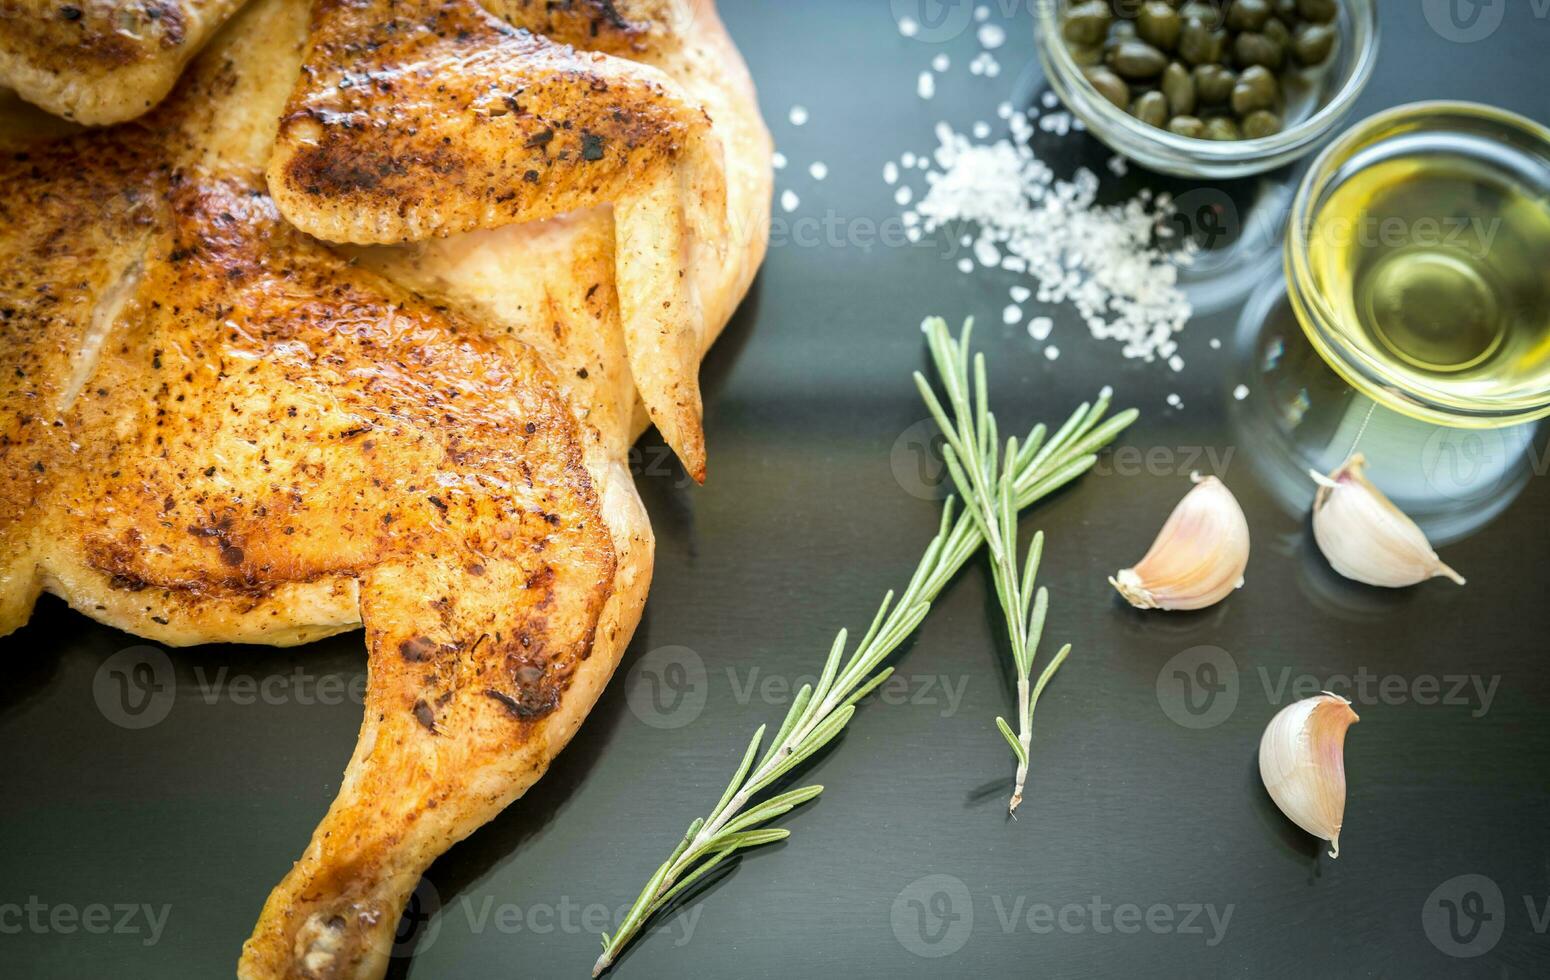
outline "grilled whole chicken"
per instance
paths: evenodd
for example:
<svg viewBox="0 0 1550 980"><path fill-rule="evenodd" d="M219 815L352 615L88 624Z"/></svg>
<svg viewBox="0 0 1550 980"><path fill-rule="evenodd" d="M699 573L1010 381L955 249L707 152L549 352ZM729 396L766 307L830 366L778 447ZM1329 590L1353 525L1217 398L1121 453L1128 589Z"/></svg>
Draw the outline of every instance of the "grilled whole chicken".
<svg viewBox="0 0 1550 980"><path fill-rule="evenodd" d="M43 588L98 620L171 645L227 641L294 644L365 625L369 687L361 734L337 797L299 860L270 895L238 966L239 977L371 978L384 974L402 906L431 861L524 793L577 729L615 668L638 620L650 579L653 538L625 462L632 439L666 405L688 466L699 434L697 362L749 285L767 241L770 147L744 70L710 5L542 4L406 0L255 0L209 43L164 103L137 121L18 146L17 126L0 132L0 285L0 632L21 626ZM526 120L444 111L425 133L459 148L468 180L395 218L391 203L446 162L392 123L393 87L373 89L346 110L378 124L334 134L330 102L350 70L413 82L429 71L476 102L493 87L553 94ZM298 160L387 160L384 183L309 187ZM546 195L503 166L531 157L533 134L553 125ZM398 244L337 244L355 208ZM461 24L473 66L444 51L435 30L416 36L413 24ZM402 43L358 51L351 42L391 22ZM528 31L593 42L600 51L578 51ZM605 133L597 160L571 133ZM490 187L522 204L478 205ZM642 313L639 303L682 303L673 314Z"/></svg>

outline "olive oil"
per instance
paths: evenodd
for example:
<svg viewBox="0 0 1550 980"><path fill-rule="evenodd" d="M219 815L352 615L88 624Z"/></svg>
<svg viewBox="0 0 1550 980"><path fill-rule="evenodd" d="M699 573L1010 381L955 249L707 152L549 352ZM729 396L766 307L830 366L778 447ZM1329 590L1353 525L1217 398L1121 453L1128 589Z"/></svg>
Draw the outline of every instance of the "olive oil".
<svg viewBox="0 0 1550 980"><path fill-rule="evenodd" d="M1429 399L1465 414L1533 401L1550 388L1550 181L1543 161L1505 151L1505 147L1480 135L1454 134L1440 142L1389 140L1392 152L1368 154L1327 197L1315 212L1308 234L1308 260L1316 291L1327 306L1332 326L1382 388L1426 392ZM1395 407L1405 410L1403 398L1395 398Z"/></svg>

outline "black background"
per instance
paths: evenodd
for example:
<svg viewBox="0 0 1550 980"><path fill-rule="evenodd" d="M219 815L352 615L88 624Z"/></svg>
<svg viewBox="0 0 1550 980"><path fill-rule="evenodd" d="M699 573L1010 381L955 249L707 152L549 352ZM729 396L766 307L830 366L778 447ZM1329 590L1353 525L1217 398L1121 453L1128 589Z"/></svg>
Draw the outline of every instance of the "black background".
<svg viewBox="0 0 1550 980"><path fill-rule="evenodd" d="M1550 973L1550 938L1535 920L1550 896L1546 557L1550 488L1538 475L1485 527L1440 549L1471 581L1382 594L1338 579L1316 555L1304 516L1278 503L1250 463L1260 448L1234 425L1232 335L1244 298L1199 314L1181 337L1185 372L1122 360L1115 345L1092 340L1070 309L1050 309L1063 357L1048 362L1020 328L1000 324L1011 274L960 275L940 247L798 243L782 226L755 288L706 365L710 482L690 489L652 434L640 446L641 486L659 539L653 593L625 665L571 746L529 795L436 864L428 877L442 910L389 975L423 977L584 977L599 949L594 931L630 900L691 819L715 801L752 728L783 713L791 682L816 670L838 626L864 627L884 590L902 585L937 519L936 504L911 492L910 428L924 417L908 374L923 365L922 315L977 316L1002 423L1057 420L1106 382L1144 414L1119 445L1164 451L1161 467L1107 468L1032 511L1023 526L1048 532L1043 579L1053 594L1047 639L1077 647L1037 710L1030 797L1016 823L1003 813L1012 762L992 719L1011 710L998 621L979 562L961 575L898 659L903 695L870 701L809 774L828 791L784 822L794 837L752 856L624 955L618 977L1041 975L1525 977ZM30 625L0 644L10 674L0 691L0 904L167 906L162 935L34 928L0 917L0 975L42 977L228 976L262 904L332 799L360 722L356 702L315 703L306 691L362 676L359 633L293 650L219 646L169 652L178 696L161 724L133 731L110 722L92 692L107 658L137 642L44 599ZM989 4L1009 34L997 79L970 76L974 31L935 42L901 37L893 17L915 1L727 3L722 14L750 64L778 147L792 162L776 181L800 194L800 216L880 223L898 214L880 168L905 149L929 150L937 118L965 131L1007 97L1027 106L1040 91L1028 4ZM1503 26L1477 44L1448 40L1418 1L1383 3L1379 66L1353 117L1421 98L1474 98L1550 122L1544 71L1550 24L1530 2L1508 4ZM1400 678L1406 694L1360 700L1346 750L1350 789L1342 857L1334 862L1279 814L1260 786L1254 757L1261 729L1288 695L1275 689L1285 671L1329 684L1357 671ZM1186 485L1194 451L1213 448L1256 534L1247 588L1202 615L1139 614L1120 604L1103 577L1138 557ZM1240 683L1236 708L1209 729L1174 724L1157 692L1164 663L1200 644L1224 649ZM1467 873L1488 877L1503 897L1484 896L1503 935L1482 957L1452 958L1427 938L1422 909L1468 892ZM1089 136L1039 137L1038 149L1062 171L1086 161L1117 191L1190 185L1136 174L1114 181ZM1458 674L1497 685L1490 704L1426 704L1414 692ZM688 665L689 699L666 716L650 706L651 682L674 664ZM1107 906L1169 907L1174 926L1116 932ZM954 61L930 103L915 97L915 77L940 50ZM205 698L217 672L279 681L250 705L227 683ZM1232 914L1220 937L1202 912L1193 933L1178 928L1191 905ZM1082 905L1048 927L1028 910ZM786 121L796 103L812 112L805 128ZM1253 180L1224 188L1231 197L1263 189ZM910 902L939 892L922 921ZM821 184L806 173L814 159L830 168Z"/></svg>

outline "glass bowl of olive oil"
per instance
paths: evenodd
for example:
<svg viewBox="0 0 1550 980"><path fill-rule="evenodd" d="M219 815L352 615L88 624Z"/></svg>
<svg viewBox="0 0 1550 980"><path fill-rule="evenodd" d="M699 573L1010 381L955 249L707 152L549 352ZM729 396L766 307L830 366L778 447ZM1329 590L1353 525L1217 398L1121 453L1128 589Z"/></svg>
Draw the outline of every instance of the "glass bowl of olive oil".
<svg viewBox="0 0 1550 980"><path fill-rule="evenodd" d="M1424 421L1462 429L1506 426L1550 415L1550 129L1512 113L1471 103L1429 102L1397 107L1359 123L1324 151L1307 173L1294 200L1285 253L1288 290L1297 317L1317 351L1347 382L1382 405Z"/></svg>

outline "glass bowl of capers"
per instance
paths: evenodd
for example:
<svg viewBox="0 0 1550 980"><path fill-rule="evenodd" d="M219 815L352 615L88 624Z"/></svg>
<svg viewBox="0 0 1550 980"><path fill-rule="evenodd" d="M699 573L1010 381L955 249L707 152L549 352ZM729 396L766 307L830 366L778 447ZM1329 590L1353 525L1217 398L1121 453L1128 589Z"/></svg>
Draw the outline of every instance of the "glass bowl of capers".
<svg viewBox="0 0 1550 980"><path fill-rule="evenodd" d="M1370 76L1378 46L1375 0L1038 0L1037 47L1048 83L1070 111L1112 149L1148 168L1185 177L1232 178L1267 171L1297 159L1317 147L1345 118Z"/></svg>

